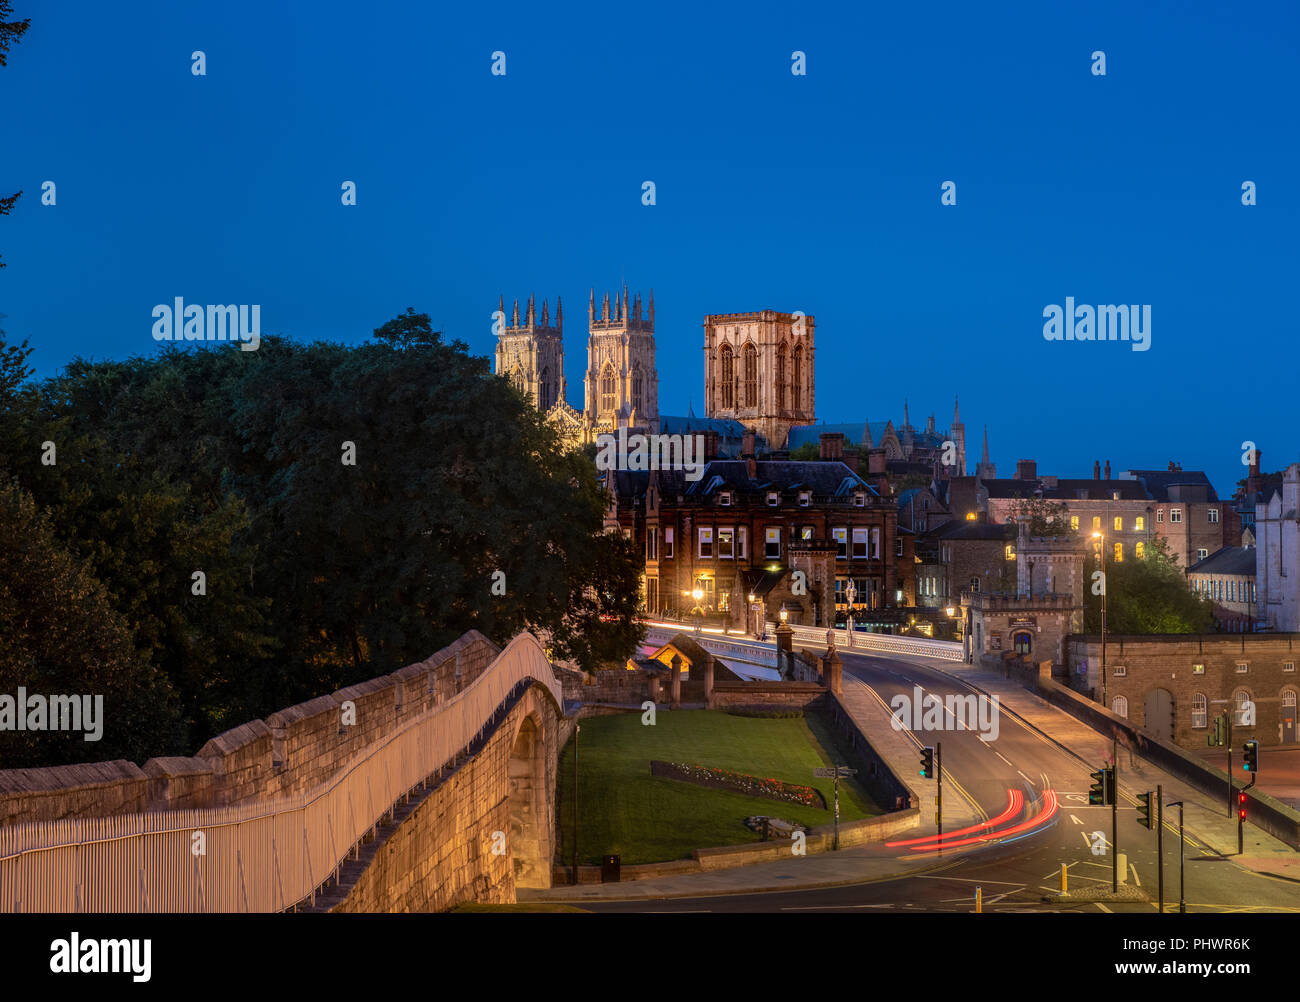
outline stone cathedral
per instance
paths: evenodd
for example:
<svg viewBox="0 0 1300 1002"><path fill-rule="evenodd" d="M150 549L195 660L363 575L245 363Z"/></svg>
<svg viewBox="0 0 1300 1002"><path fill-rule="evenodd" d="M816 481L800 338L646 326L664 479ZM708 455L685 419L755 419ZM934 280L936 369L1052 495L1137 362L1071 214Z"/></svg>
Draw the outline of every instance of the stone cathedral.
<svg viewBox="0 0 1300 1002"><path fill-rule="evenodd" d="M511 380L517 389L529 396L566 441L573 445L594 441L597 435L623 427L653 433L659 431L658 392L654 331L654 292L644 308L639 292L633 299L626 285L621 293L605 294L598 312L594 290L590 294L588 314L588 365L584 381L585 405L581 413L567 403L563 353L562 306L558 297L553 327L545 299L539 319L533 295L528 298L522 322L517 299L507 324L503 297L499 299L498 336L494 372Z"/></svg>

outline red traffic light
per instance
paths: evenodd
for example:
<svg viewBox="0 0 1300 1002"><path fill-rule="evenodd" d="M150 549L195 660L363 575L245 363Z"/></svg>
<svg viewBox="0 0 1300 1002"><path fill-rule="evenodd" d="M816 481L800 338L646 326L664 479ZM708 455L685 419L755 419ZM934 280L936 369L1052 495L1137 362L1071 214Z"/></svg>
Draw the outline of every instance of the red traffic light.
<svg viewBox="0 0 1300 1002"><path fill-rule="evenodd" d="M1246 817L1246 803L1247 797L1245 791L1240 791L1238 795L1239 819L1244 820Z"/></svg>

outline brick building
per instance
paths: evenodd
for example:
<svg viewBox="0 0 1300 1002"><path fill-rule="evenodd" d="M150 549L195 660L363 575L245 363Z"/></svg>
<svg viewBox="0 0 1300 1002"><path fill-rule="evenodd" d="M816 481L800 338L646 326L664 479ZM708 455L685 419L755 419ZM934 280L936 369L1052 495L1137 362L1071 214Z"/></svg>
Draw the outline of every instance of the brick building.
<svg viewBox="0 0 1300 1002"><path fill-rule="evenodd" d="M754 457L753 432L748 432L740 460L710 458L698 480L688 480L682 471L616 471L611 475L612 501L605 521L636 540L645 554L644 605L647 612L688 618L696 604L692 594L697 588L703 595L699 605L707 616L723 618L732 628L746 632L786 610L791 623L824 626L847 607L848 583L853 582L858 620L885 625L893 620L889 614L899 604L897 522L894 500L883 496L841 460L789 461Z"/></svg>
<svg viewBox="0 0 1300 1002"><path fill-rule="evenodd" d="M1227 546L1239 546L1241 541L1240 519L1230 502L1220 500L1207 476L1201 471L1184 472L1177 464L1171 462L1167 471L1132 470L1121 473L1121 479L1136 480L1143 485L1152 501L1153 515L1151 525L1157 535L1165 539L1171 552L1179 558L1179 567L1186 568Z"/></svg>
<svg viewBox="0 0 1300 1002"><path fill-rule="evenodd" d="M1300 661L1300 634L1274 634L1139 636L1108 636L1106 654L1106 694L1111 710L1153 733L1188 749L1203 750L1211 718L1226 710L1234 714L1233 742L1238 748L1244 740L1254 739L1265 745L1296 744L1296 709L1300 680L1295 667ZM1069 672L1072 687L1096 697L1101 691L1100 671L1101 645L1099 636L1077 636L1068 641Z"/></svg>

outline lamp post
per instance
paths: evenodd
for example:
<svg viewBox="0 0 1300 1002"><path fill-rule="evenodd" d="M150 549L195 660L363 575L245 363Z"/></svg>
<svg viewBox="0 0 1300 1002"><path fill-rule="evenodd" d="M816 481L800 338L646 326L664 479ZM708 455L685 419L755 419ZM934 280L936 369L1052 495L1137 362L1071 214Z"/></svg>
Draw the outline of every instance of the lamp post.
<svg viewBox="0 0 1300 1002"><path fill-rule="evenodd" d="M697 588L691 594L691 598L695 599L695 635L697 640L700 635L700 628L704 622L704 610L700 608L700 602L704 597L704 592Z"/></svg>
<svg viewBox="0 0 1300 1002"><path fill-rule="evenodd" d="M747 624L749 616L753 616L754 622L753 636L757 639L759 635L759 631L757 619L756 598L755 594L751 592L748 596L749 607L748 605Z"/></svg>
<svg viewBox="0 0 1300 1002"><path fill-rule="evenodd" d="M954 620L956 615L956 608L953 606L948 606L945 610L946 615L948 616L950 620ZM954 622L954 636L956 636L956 626Z"/></svg>
<svg viewBox="0 0 1300 1002"><path fill-rule="evenodd" d="M848 604L847 625L849 644L852 647L854 626L854 605L857 592L851 577L847 583L846 596Z"/></svg>

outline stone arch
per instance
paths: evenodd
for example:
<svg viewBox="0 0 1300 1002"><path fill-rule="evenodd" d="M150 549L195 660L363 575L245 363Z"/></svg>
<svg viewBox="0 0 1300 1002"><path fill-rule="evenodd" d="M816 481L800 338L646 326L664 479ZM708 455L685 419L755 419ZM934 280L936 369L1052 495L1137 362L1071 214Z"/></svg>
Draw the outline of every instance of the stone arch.
<svg viewBox="0 0 1300 1002"><path fill-rule="evenodd" d="M544 742L536 717L530 713L521 723L511 747L508 765L509 844L516 887L537 888L550 886L549 857L545 850L547 842L543 828L546 823Z"/></svg>

